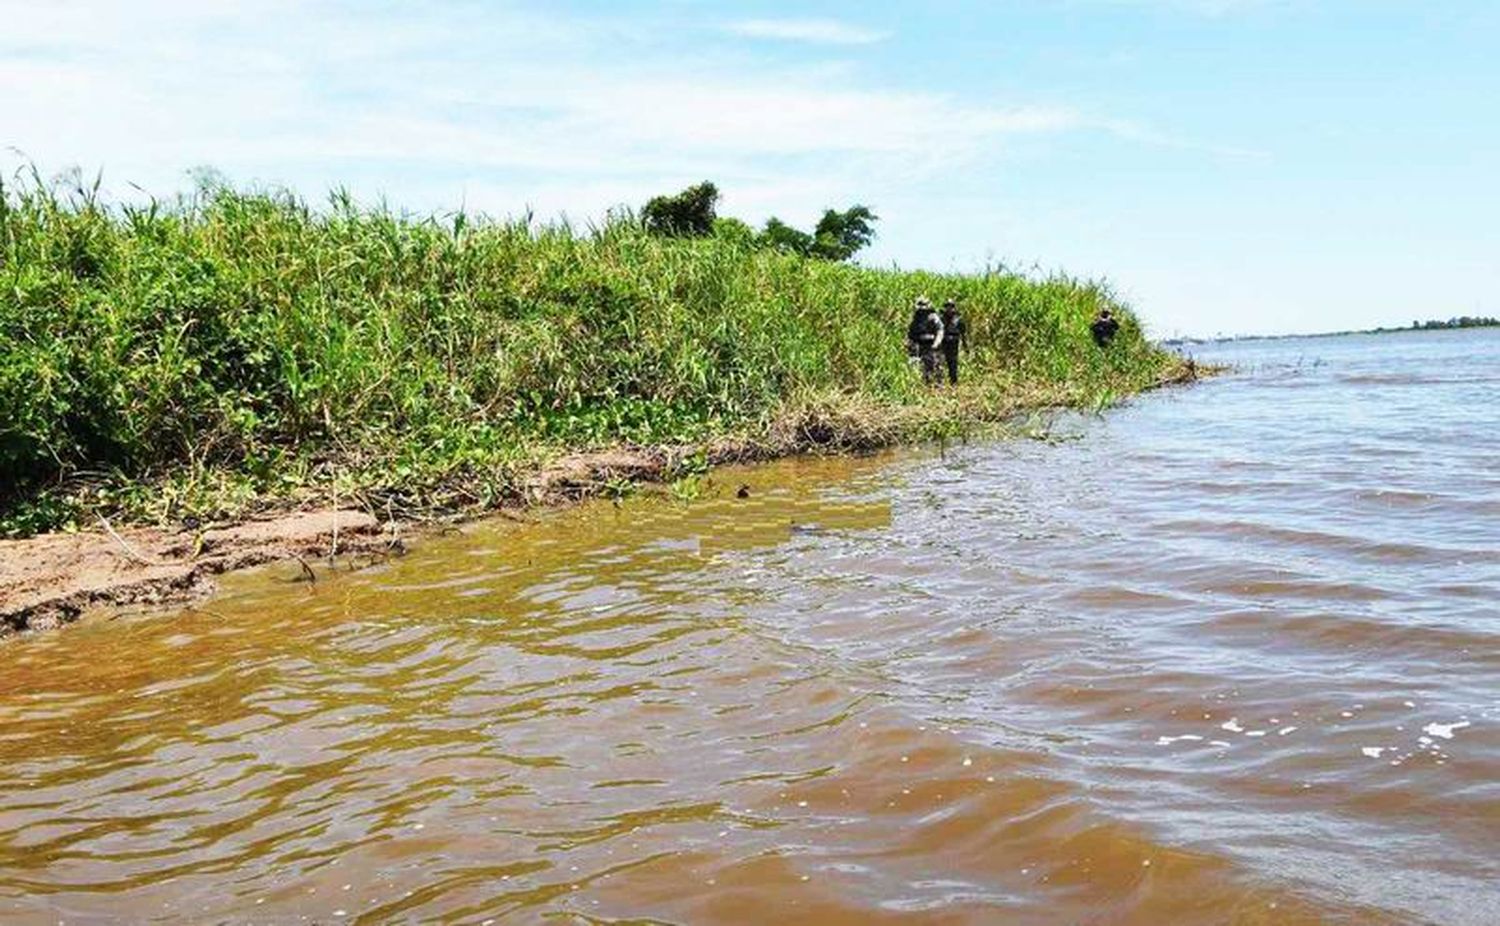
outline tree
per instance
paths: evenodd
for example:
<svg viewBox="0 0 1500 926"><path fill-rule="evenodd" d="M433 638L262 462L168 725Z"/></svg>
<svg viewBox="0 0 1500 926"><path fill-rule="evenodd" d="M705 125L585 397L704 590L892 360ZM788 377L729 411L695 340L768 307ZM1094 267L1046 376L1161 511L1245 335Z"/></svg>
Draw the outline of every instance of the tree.
<svg viewBox="0 0 1500 926"><path fill-rule="evenodd" d="M759 240L763 245L807 257L814 257L834 261L846 261L875 238L873 223L879 219L868 207L856 205L845 211L827 209L811 234L792 227L774 217L768 220Z"/></svg>
<svg viewBox="0 0 1500 926"><path fill-rule="evenodd" d="M663 195L652 198L644 207L642 216L645 225L650 233L672 237L705 237L713 233L716 216L716 207L720 194L714 183L705 181L673 195Z"/></svg>
<svg viewBox="0 0 1500 926"><path fill-rule="evenodd" d="M843 211L827 208L811 233L796 228L775 217L770 218L758 234L742 221L728 217L720 218L715 214L720 192L713 182L705 181L675 194L654 196L641 210L642 223L650 233L670 237L706 237L711 235L743 245L774 249L800 256L846 262L875 239L874 223L879 219L870 208L857 204Z"/></svg>
<svg viewBox="0 0 1500 926"><path fill-rule="evenodd" d="M760 237L760 242L764 246L803 256L811 256L815 243L813 236L786 224L776 217L769 218Z"/></svg>
<svg viewBox="0 0 1500 926"><path fill-rule="evenodd" d="M755 246L757 235L753 228L743 221L732 217L719 217L714 220L713 227L713 235L717 238L748 248Z"/></svg>
<svg viewBox="0 0 1500 926"><path fill-rule="evenodd" d="M856 205L842 212L831 209L826 210L815 228L813 252L815 256L837 261L845 261L872 242L875 236L873 223L879 219L870 209L862 205Z"/></svg>

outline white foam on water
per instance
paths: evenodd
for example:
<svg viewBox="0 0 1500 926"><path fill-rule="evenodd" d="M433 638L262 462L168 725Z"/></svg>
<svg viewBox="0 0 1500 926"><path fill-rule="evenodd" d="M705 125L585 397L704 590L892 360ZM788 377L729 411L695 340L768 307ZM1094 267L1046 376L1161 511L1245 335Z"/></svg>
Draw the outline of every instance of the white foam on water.
<svg viewBox="0 0 1500 926"><path fill-rule="evenodd" d="M1220 728L1231 732L1243 733L1245 728L1239 724L1238 717L1234 717L1220 726Z"/></svg>
<svg viewBox="0 0 1500 926"><path fill-rule="evenodd" d="M1444 739L1453 739L1456 730L1467 728L1472 725L1470 721L1463 720L1449 724L1430 723L1423 728L1423 732L1427 735Z"/></svg>
<svg viewBox="0 0 1500 926"><path fill-rule="evenodd" d="M1388 751L1389 747L1362 747L1361 752L1366 756L1370 758L1377 759L1381 758L1384 752Z"/></svg>
<svg viewBox="0 0 1500 926"><path fill-rule="evenodd" d="M1281 736L1286 736L1299 729L1297 726L1289 726L1279 730L1278 733Z"/></svg>
<svg viewBox="0 0 1500 926"><path fill-rule="evenodd" d="M1190 734L1178 736L1160 736L1157 741L1157 745L1162 746L1172 745L1177 742L1199 742L1203 740L1202 736Z"/></svg>

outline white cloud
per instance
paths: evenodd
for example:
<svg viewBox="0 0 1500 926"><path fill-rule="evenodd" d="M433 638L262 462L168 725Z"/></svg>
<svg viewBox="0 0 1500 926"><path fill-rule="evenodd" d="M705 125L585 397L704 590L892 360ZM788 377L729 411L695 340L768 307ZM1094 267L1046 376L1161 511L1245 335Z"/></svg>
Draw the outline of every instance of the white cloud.
<svg viewBox="0 0 1500 926"><path fill-rule="evenodd" d="M742 58L722 62L660 43L659 33L603 21L534 16L511 7L439 7L442 15L391 10L354 17L335 2L278 6L180 3L162 15L132 17L102 2L61 4L14 16L0 42L0 149L17 146L49 173L76 164L89 174L102 167L109 192L132 196L132 183L160 196L183 189L190 167L217 166L233 181L288 185L316 200L332 185L419 211L464 207L499 215L567 216L584 222L619 204L638 204L654 194L711 178L725 191L725 211L756 223L773 214L804 225L826 206L862 202L875 206L890 231L891 253L917 259L895 241L902 228L923 248L934 200L964 180L966 203L986 203L1013 149L1067 133L1103 133L1140 144L1169 144L1133 126L1056 105L984 100L873 83L860 72ZM990 215L966 238L996 233Z"/></svg>
<svg viewBox="0 0 1500 926"><path fill-rule="evenodd" d="M940 94L863 86L835 71L698 59L653 44L652 33L602 21L537 16L513 7L443 7L419 16L388 10L352 16L338 3L221 4L157 3L144 16L98 0L8 9L9 29L0 38L0 148L16 146L50 172L76 163L90 172L103 166L107 186L123 194L133 182L159 194L177 190L188 167L212 164L234 179L286 183L316 197L326 185L347 183L359 193L386 192L396 202L424 208L460 203L507 214L532 203L543 214L565 210L577 218L673 185L712 177L744 205L788 215L843 199L888 200L898 190L980 158L1010 138L1085 128L1086 120L1064 108L978 103ZM853 36L824 26L823 36Z"/></svg>
<svg viewBox="0 0 1500 926"><path fill-rule="evenodd" d="M734 22L727 25L726 30L734 34L750 38L837 45L862 45L879 43L889 38L891 34L830 19L752 19Z"/></svg>

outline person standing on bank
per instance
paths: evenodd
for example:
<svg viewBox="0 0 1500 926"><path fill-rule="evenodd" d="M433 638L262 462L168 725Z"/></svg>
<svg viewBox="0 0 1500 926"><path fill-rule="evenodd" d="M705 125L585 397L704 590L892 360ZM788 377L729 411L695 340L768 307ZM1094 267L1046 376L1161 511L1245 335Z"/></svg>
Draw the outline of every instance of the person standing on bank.
<svg viewBox="0 0 1500 926"><path fill-rule="evenodd" d="M966 325L956 306L955 300L950 298L945 301L944 308L940 318L943 328L943 335L941 344L943 356L945 361L950 385L957 385L959 378L959 352L961 346L966 347Z"/></svg>
<svg viewBox="0 0 1500 926"><path fill-rule="evenodd" d="M1109 309L1102 309L1090 327L1090 331L1097 346L1101 348L1107 348L1113 340L1120 326L1118 321L1114 319Z"/></svg>
<svg viewBox="0 0 1500 926"><path fill-rule="evenodd" d="M943 323L926 297L922 296L916 300L913 315L908 328L907 337L909 347L920 360L924 382L928 384L939 382L941 375L939 367L938 352L944 336Z"/></svg>

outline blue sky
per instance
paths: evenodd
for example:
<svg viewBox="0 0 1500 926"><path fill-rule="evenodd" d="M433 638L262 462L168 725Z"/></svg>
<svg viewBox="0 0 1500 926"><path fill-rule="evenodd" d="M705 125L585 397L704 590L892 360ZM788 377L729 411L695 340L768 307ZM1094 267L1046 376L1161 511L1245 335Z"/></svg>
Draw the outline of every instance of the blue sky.
<svg viewBox="0 0 1500 926"><path fill-rule="evenodd" d="M188 169L211 164L235 181L283 184L315 197L336 184L416 210L469 209L585 218L708 178L722 187L725 214L811 223L824 206L866 202L883 217L868 262L966 271L989 264L1110 279L1158 335L1314 331L1477 313L1500 315L1500 3L1363 0L938 0L920 3L713 3L694 0L519 2L0 2L0 147L18 150L50 173L74 165L104 172L106 187L121 197L183 190Z"/></svg>

